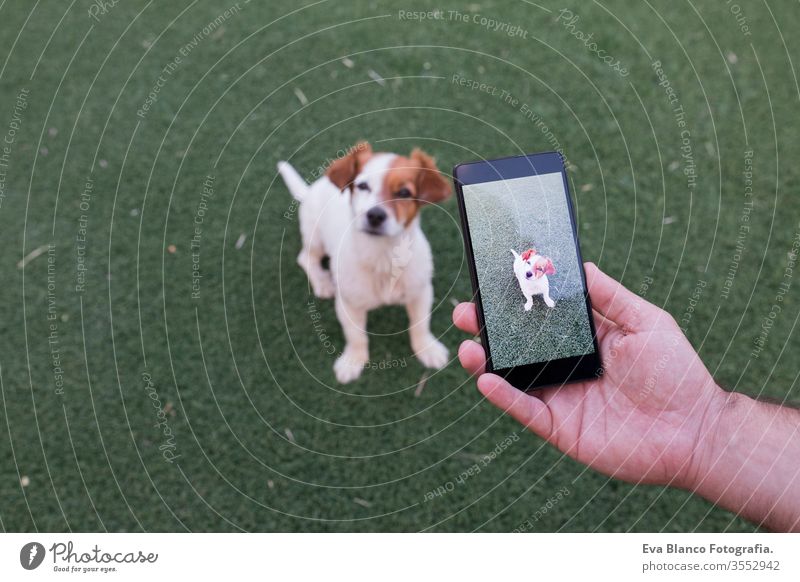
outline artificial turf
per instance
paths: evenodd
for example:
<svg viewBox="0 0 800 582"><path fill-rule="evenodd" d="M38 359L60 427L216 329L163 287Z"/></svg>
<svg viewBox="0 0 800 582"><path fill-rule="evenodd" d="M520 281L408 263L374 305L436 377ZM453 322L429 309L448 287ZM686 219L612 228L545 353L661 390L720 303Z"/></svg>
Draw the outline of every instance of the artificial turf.
<svg viewBox="0 0 800 582"><path fill-rule="evenodd" d="M385 308L369 315L372 360L399 363L368 370L354 385L335 385L329 346L341 349L343 339L330 301L313 300L295 258L299 248L297 210L274 167L287 158L310 180L341 149L365 138L378 150L407 152L417 145L435 155L443 172L462 161L562 148L567 158L584 257L675 315L719 382L730 389L796 401L798 285L786 271L794 259L800 219L797 121L800 11L794 3L743 4L736 16L726 2L608 1L575 5L570 19L552 0L461 3L242 1L119 2L101 12L93 2L0 2L0 135L13 138L0 153L0 262L4 283L0 291L0 529L11 530L508 531L536 515L534 531L749 531L755 527L682 491L620 483L593 472L554 450L483 401L457 362L428 377L409 351L403 308ZM433 329L454 353L464 334L450 326L451 306L471 294L453 199L422 214L435 261ZM436 9L441 17L422 20L409 13ZM611 66L599 57L598 49L623 65Z"/></svg>

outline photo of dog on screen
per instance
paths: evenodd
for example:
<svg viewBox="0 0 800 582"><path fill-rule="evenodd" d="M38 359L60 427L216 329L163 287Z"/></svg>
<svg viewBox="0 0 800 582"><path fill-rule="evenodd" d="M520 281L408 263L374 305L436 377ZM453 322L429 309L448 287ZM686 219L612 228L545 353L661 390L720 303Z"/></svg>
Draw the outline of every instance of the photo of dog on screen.
<svg viewBox="0 0 800 582"><path fill-rule="evenodd" d="M594 351L586 307L582 277L561 173L555 173L464 186L464 198L491 355L495 369L499 369L587 354Z"/></svg>
<svg viewBox="0 0 800 582"><path fill-rule="evenodd" d="M549 293L549 282L548 275L554 275L556 271L551 259L538 254L535 248L529 248L520 254L511 248L514 259L513 268L526 302L524 306L525 311L530 311L533 305L533 296L541 295L546 305L551 308L555 307L555 303Z"/></svg>

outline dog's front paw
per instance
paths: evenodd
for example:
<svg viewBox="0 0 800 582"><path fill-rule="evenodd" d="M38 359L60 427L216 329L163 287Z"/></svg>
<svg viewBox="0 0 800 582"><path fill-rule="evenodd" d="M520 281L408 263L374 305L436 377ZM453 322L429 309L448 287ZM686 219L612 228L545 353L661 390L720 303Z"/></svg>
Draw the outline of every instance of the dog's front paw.
<svg viewBox="0 0 800 582"><path fill-rule="evenodd" d="M415 355L423 365L429 368L440 369L446 366L449 360L449 353L446 347L432 336L429 336L421 346L414 346Z"/></svg>
<svg viewBox="0 0 800 582"><path fill-rule="evenodd" d="M526 311L530 311L531 309L533 304L531 300L524 305L524 310Z"/></svg>
<svg viewBox="0 0 800 582"><path fill-rule="evenodd" d="M555 302L550 298L545 298L545 302L548 307L550 308L554 308L555 306Z"/></svg>
<svg viewBox="0 0 800 582"><path fill-rule="evenodd" d="M368 354L364 353L359 353L355 350L345 348L344 352L337 359L334 364L334 370L338 383L345 384L354 381L360 376L368 360Z"/></svg>

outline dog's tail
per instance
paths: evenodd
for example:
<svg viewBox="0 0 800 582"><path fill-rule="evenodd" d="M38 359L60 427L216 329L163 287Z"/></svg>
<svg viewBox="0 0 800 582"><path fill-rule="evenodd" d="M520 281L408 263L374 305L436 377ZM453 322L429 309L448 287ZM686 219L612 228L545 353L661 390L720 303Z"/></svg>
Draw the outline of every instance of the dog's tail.
<svg viewBox="0 0 800 582"><path fill-rule="evenodd" d="M296 200L301 201L305 198L309 190L309 186L293 167L287 161L281 161L277 163L277 168L291 194Z"/></svg>
<svg viewBox="0 0 800 582"><path fill-rule="evenodd" d="M512 254L513 254L515 259L519 259L520 257L520 255L513 249L511 249Z"/></svg>

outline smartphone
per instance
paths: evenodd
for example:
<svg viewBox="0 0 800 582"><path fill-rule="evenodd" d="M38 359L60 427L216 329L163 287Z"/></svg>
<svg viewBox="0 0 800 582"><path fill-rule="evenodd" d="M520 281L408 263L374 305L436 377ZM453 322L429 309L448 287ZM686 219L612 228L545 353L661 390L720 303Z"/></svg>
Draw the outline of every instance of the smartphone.
<svg viewBox="0 0 800 582"><path fill-rule="evenodd" d="M487 358L487 371L503 376L514 386L525 391L545 386L595 378L603 373L563 157L557 151L458 164L453 175L482 342Z"/></svg>

